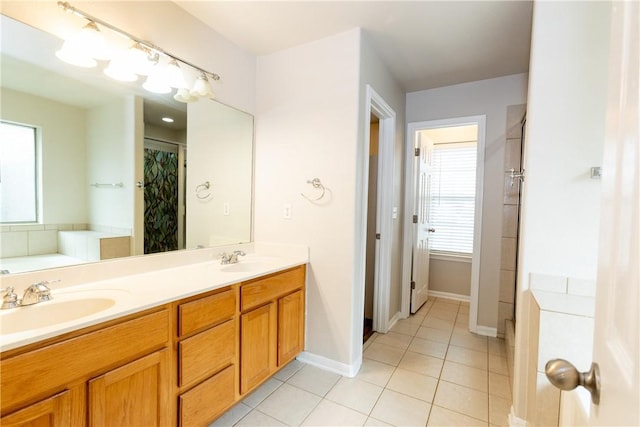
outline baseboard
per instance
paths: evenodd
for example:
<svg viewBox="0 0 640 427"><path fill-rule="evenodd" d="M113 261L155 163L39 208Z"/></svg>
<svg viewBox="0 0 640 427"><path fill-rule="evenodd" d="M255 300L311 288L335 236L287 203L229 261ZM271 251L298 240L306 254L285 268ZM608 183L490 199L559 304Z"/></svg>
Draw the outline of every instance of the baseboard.
<svg viewBox="0 0 640 427"><path fill-rule="evenodd" d="M362 361L361 357L356 363L350 365L340 362L318 355L311 353L305 351L296 357L300 361L343 376L351 378L355 377L361 367Z"/></svg>
<svg viewBox="0 0 640 427"><path fill-rule="evenodd" d="M516 416L515 417L513 405L511 407L510 412L508 416L508 421L509 427L529 427L529 425L526 420L523 419Z"/></svg>
<svg viewBox="0 0 640 427"><path fill-rule="evenodd" d="M470 296L466 295L459 294L447 292L429 290L428 292L428 296L458 301L466 302L470 302Z"/></svg>
<svg viewBox="0 0 640 427"><path fill-rule="evenodd" d="M400 312L396 312L396 313L388 323L388 326L387 331L391 330L397 322L397 321L401 319L402 315L402 313Z"/></svg>
<svg viewBox="0 0 640 427"><path fill-rule="evenodd" d="M497 328L489 327L478 325L477 324L475 332L476 334L491 337L497 337Z"/></svg>

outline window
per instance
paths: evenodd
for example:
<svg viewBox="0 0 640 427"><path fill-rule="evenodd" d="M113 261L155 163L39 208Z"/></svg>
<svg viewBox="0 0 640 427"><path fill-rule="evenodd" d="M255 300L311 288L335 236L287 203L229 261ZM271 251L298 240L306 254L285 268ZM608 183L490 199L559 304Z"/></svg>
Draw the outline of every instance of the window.
<svg viewBox="0 0 640 427"><path fill-rule="evenodd" d="M7 223L37 222L37 194L38 190L37 177L37 160L36 129L30 126L11 123L1 121L0 127L0 222Z"/></svg>
<svg viewBox="0 0 640 427"><path fill-rule="evenodd" d="M430 225L437 230L430 237L430 248L432 252L449 253L464 255L472 255L473 249L475 197L476 177L476 158L477 142L468 142L435 144L432 153L432 162L430 216Z"/></svg>

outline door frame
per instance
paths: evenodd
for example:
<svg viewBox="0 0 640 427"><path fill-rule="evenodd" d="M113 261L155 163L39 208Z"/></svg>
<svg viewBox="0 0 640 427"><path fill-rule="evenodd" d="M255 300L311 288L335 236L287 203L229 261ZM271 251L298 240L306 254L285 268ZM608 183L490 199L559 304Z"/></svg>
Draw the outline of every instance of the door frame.
<svg viewBox="0 0 640 427"><path fill-rule="evenodd" d="M403 285L402 298L402 314L406 319L410 314L411 272L412 253L414 237L413 233L412 220L414 213L414 204L413 195L415 191L414 172L414 163L415 133L419 131L436 128L450 127L474 124L478 126L477 156L476 163L476 195L474 219L474 234L470 294L469 330L473 332L485 335L491 335L491 331L477 325L481 251L483 194L484 178L484 161L486 130L486 115L477 115L407 123L406 137L404 221L403 267L402 281Z"/></svg>
<svg viewBox="0 0 640 427"><path fill-rule="evenodd" d="M392 221L395 153L396 113L376 91L370 85L366 85L364 118L364 140L362 154L362 168L359 179L361 191L360 198L361 213L357 218L367 218L367 209L369 162L370 118L372 113L379 118L379 129L380 135L378 153L377 230L381 235L376 248L374 298L373 330L384 333L388 332L390 323L389 316L389 304L391 276L392 243L393 225ZM355 303L355 312L354 321L356 326L354 332L354 343L357 348L362 348L362 335L364 304L366 257L366 221L361 221L357 228L357 245L359 249L357 258L356 281L358 291Z"/></svg>

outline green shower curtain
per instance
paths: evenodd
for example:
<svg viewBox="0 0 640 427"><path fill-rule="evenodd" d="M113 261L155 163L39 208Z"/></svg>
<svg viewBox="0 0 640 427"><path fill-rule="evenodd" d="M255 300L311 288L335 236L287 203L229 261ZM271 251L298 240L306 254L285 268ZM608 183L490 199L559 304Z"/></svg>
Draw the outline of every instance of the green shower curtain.
<svg viewBox="0 0 640 427"><path fill-rule="evenodd" d="M178 249L178 157L176 153L167 152L149 148L144 148L144 173L145 177L144 196L144 253L147 254Z"/></svg>

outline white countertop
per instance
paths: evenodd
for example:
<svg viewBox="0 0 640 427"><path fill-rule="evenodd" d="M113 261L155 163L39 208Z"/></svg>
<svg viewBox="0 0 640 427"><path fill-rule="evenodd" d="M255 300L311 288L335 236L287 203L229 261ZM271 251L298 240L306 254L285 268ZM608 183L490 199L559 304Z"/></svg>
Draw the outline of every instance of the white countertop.
<svg viewBox="0 0 640 427"><path fill-rule="evenodd" d="M4 351L131 314L170 302L299 265L308 263L308 251L285 251L284 255L275 255L257 252L239 258L238 264L221 265L219 258L119 277L93 281L76 285L56 288L55 284L51 285L53 300L33 305L0 311L0 351ZM97 312L66 321L61 318L75 316L67 309L59 316L55 315L57 308L52 306L74 299L87 310L93 302L114 304ZM20 322L31 323L35 325L29 329L14 332L17 328L21 328ZM73 303L66 303L65 307L75 308ZM49 320L46 316L59 318Z"/></svg>

